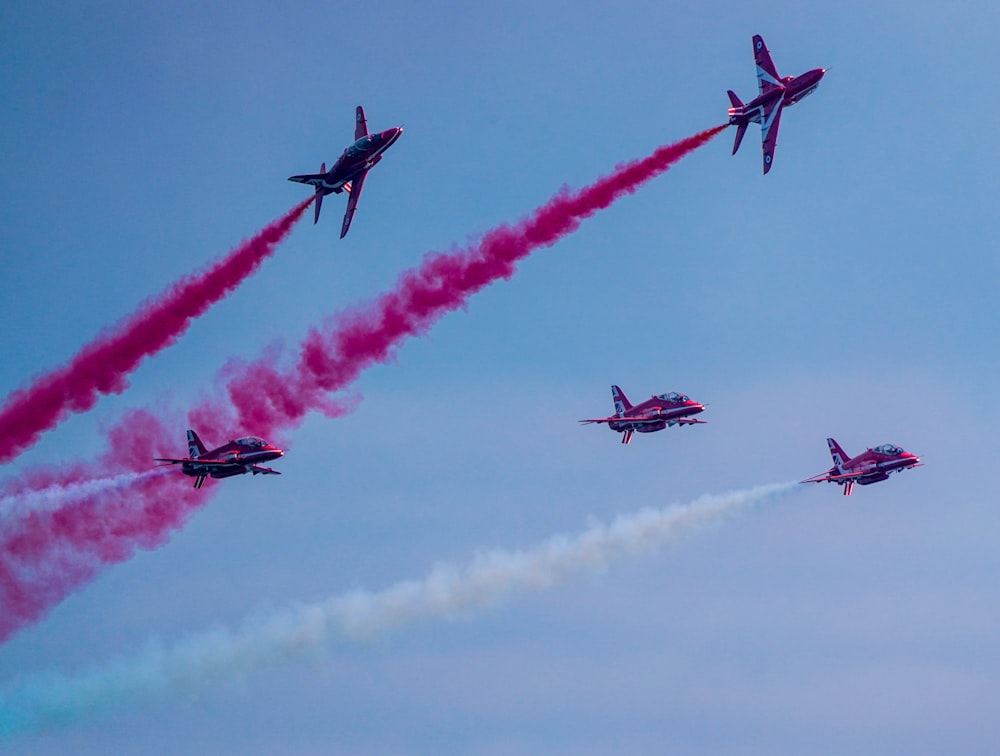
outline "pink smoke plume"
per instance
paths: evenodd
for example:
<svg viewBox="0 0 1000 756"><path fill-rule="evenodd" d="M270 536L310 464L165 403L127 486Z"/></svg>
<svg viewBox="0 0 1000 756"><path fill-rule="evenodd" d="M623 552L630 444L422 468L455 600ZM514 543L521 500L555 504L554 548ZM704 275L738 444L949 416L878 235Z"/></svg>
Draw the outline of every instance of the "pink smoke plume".
<svg viewBox="0 0 1000 756"><path fill-rule="evenodd" d="M309 198L205 270L182 278L163 293L143 303L138 311L114 328L83 347L69 363L37 378L28 386L12 392L0 409L0 462L10 461L35 443L43 432L54 427L71 413L90 410L101 394L119 393L127 387L126 377L147 357L171 345L187 328L189 323L230 292L258 268L286 236L314 198Z"/></svg>
<svg viewBox="0 0 1000 756"><path fill-rule="evenodd" d="M387 359L395 346L404 338L423 333L444 314L462 306L470 295L499 279L510 279L517 263L538 248L549 246L578 228L580 222L670 168L678 160L703 145L726 128L724 124L658 149L646 158L618 166L613 173L576 192L564 189L522 222L493 229L474 245L454 253L429 255L421 266L403 274L395 288L370 305L342 314L327 331L313 330L302 346L297 365L290 371L279 371L270 359L261 359L239 371L229 380L227 388L237 419L220 417L218 405L203 405L191 415L207 425L253 429L264 435L296 425L309 410L317 409L336 415L338 408L330 405L326 395L352 383L364 368Z"/></svg>
<svg viewBox="0 0 1000 756"><path fill-rule="evenodd" d="M620 166L610 175L577 192L562 191L522 222L490 231L475 246L453 253L429 255L421 266L404 274L396 287L372 304L343 314L326 332L312 331L303 344L295 370L282 374L268 357L232 374L228 389L236 417L221 402L207 402L192 413L192 425L220 444L231 431L266 435L296 425L310 409L338 415L346 406L332 401L326 394L347 387L367 366L386 359L403 338L425 332L439 317L463 304L469 296L494 281L513 275L516 261L574 231L583 220L664 171L725 128L720 126L655 151L650 157ZM130 485L76 498L58 509L42 508L8 520L0 531L0 642L41 617L75 589L92 579L106 566L128 559L137 550L157 547L209 498L215 486L194 490L190 478L180 475L142 478ZM149 471L154 457L167 456L182 443L179 428L144 411L130 413L109 434L109 451L93 464L29 473L0 487L0 494L10 496L74 486L88 480ZM301 214L307 203L295 209Z"/></svg>
<svg viewBox="0 0 1000 756"><path fill-rule="evenodd" d="M56 510L41 509L5 519L0 538L0 643L28 624L37 621L72 590L94 578L103 566L128 560L137 549L153 549L166 541L171 531L181 526L190 514L208 500L208 490L194 490L188 477L180 475L145 477L128 486L77 498ZM81 483L96 470L101 475L150 470L153 458L181 444L176 427L168 430L162 421L145 411L132 411L108 434L109 451L90 466L76 465L61 471L37 471L24 477L31 488L47 488Z"/></svg>

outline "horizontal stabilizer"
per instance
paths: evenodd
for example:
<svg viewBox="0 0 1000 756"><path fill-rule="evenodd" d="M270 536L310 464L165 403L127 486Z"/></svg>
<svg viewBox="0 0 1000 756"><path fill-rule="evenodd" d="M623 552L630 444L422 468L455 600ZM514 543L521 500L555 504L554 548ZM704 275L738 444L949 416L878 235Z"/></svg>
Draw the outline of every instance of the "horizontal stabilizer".
<svg viewBox="0 0 1000 756"><path fill-rule="evenodd" d="M800 483L817 483L831 481L835 478L832 476L836 473L836 469L820 474L804 480L800 481Z"/></svg>
<svg viewBox="0 0 1000 756"><path fill-rule="evenodd" d="M323 198L323 193L318 189L315 195L315 197L314 226L318 221L320 215Z"/></svg>
<svg viewBox="0 0 1000 756"><path fill-rule="evenodd" d="M879 472L870 470L845 473L840 473L834 468L829 471L805 480L800 483L821 482L833 482L855 480L862 478L880 474Z"/></svg>
<svg viewBox="0 0 1000 756"><path fill-rule="evenodd" d="M306 174L304 175L298 175L289 177L289 181L306 184L317 185L321 183L324 179L326 174Z"/></svg>
<svg viewBox="0 0 1000 756"><path fill-rule="evenodd" d="M256 465L252 465L250 469L254 475L261 474L267 475L269 474L280 475L281 472L273 469Z"/></svg>
<svg viewBox="0 0 1000 756"><path fill-rule="evenodd" d="M741 123L738 127L732 152L733 156L737 153L747 129L747 123Z"/></svg>

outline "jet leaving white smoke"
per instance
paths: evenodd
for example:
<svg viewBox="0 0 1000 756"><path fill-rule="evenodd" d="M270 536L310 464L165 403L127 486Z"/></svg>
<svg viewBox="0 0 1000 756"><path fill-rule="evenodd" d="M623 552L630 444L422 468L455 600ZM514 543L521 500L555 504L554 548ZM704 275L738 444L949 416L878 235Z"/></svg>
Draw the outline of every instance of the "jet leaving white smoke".
<svg viewBox="0 0 1000 756"><path fill-rule="evenodd" d="M362 640L424 618L457 616L494 603L511 594L549 589L581 570L602 568L621 558L650 550L701 528L713 524L796 488L796 483L779 483L718 495L706 495L686 505L645 509L618 517L609 524L598 524L574 535L556 535L528 550L480 552L465 566L436 565L423 580L402 581L380 592L356 590L312 604L297 604L274 614L246 622L239 630L215 629L187 638L170 647L150 645L143 652L72 677L55 672L37 674L0 691L0 737L22 731L37 731L68 723L120 703L147 700L171 693L190 693L211 682L240 677L252 671L319 648L336 638Z"/></svg>

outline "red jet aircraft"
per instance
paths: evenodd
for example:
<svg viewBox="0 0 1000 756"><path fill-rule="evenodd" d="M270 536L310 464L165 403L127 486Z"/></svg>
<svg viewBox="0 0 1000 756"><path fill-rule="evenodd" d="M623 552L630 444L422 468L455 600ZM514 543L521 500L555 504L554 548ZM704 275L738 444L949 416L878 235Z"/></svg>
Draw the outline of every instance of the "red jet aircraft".
<svg viewBox="0 0 1000 756"><path fill-rule="evenodd" d="M732 105L728 111L730 124L738 126L732 155L739 149L749 122L760 123L763 151L763 173L767 174L771 167L775 150L782 108L794 104L815 90L827 70L820 68L811 70L797 77L789 76L782 78L778 74L762 37L755 34L753 42L760 96L745 105L732 90L727 91Z"/></svg>
<svg viewBox="0 0 1000 756"><path fill-rule="evenodd" d="M607 423L610 429L623 434L621 444L630 444L634 432L645 433L655 432L674 425L692 425L706 421L692 419L688 416L702 412L706 406L690 399L685 395L674 392L654 396L634 407L616 384L611 387L616 414L612 417L580 420L582 424Z"/></svg>
<svg viewBox="0 0 1000 756"><path fill-rule="evenodd" d="M340 238L344 238L351 224L367 172L382 159L382 155L399 137L404 130L400 127L394 127L381 133L369 134L363 108L359 105L356 109L355 143L349 146L328 172L324 161L321 165L321 173L291 176L290 181L312 185L315 189L315 211L314 222L318 223L323 197L332 193L347 192L349 196L346 210L343 220Z"/></svg>
<svg viewBox="0 0 1000 756"><path fill-rule="evenodd" d="M851 496L855 484L868 485L886 480L890 474L921 465L919 457L892 444L888 444L868 449L854 458L850 458L833 438L827 438L834 466L828 471L801 482L834 482L845 487L842 494Z"/></svg>
<svg viewBox="0 0 1000 756"><path fill-rule="evenodd" d="M188 429L187 434L189 457L180 459L166 458L157 458L156 461L166 464L181 464L183 474L196 478L194 488L201 488L208 476L218 479L241 475L250 472L254 475L282 474L268 467L261 467L258 463L269 461L283 456L283 450L268 444L258 437L250 436L238 439L212 450L208 451L194 430Z"/></svg>

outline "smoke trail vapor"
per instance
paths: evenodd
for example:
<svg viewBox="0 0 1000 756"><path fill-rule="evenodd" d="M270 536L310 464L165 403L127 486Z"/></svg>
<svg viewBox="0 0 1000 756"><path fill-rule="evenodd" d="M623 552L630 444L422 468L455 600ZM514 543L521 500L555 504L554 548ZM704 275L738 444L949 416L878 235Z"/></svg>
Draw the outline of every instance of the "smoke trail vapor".
<svg viewBox="0 0 1000 756"><path fill-rule="evenodd" d="M684 156L703 145L728 126L724 124L654 151L650 156L617 167L612 173L575 192L564 189L520 223L491 229L478 243L453 253L429 255L419 267L403 274L396 287L373 303L343 315L324 331L314 330L302 346L297 365L291 371L281 372L266 358L237 371L226 387L238 419L221 422L228 428L254 428L263 435L297 424L308 411L316 409L335 415L327 403L327 393L345 388L368 366L385 360L404 338L426 332L443 315L464 305L469 296L501 278L509 279L515 271L515 264L537 249L551 245L578 228L584 220L665 171ZM198 410L199 422L218 421L218 407L206 406Z"/></svg>
<svg viewBox="0 0 1000 756"><path fill-rule="evenodd" d="M421 580L402 581L380 592L356 590L312 604L300 604L263 618L248 621L237 631L219 628L187 638L170 647L152 645L138 655L71 677L54 672L35 675L0 690L0 736L61 726L127 702L146 701L172 693L189 694L213 682L224 681L317 649L335 639L362 640L424 619L464 615L515 594L550 589L583 570L605 567L624 557L652 550L704 527L717 524L756 505L796 489L797 483L779 483L718 495L706 495L686 505L644 509L571 535L557 535L525 551L482 551L465 567L437 565Z"/></svg>
<svg viewBox="0 0 1000 756"><path fill-rule="evenodd" d="M187 328L189 323L230 292L258 268L286 236L311 202L310 197L205 270L180 279L165 292L143 303L137 311L114 328L83 347L68 364L36 378L29 386L12 392L0 408L0 463L11 460L35 443L42 433L54 427L71 413L90 410L102 394L119 393L127 387L126 378L145 358L172 344Z"/></svg>
<svg viewBox="0 0 1000 756"><path fill-rule="evenodd" d="M72 502L81 500L91 496L123 489L137 484L148 479L159 477L170 472L166 467L138 472L126 472L103 478L84 478L63 484L53 483L44 487L19 493L0 496L0 526L15 518L21 518L33 512L53 511Z"/></svg>

